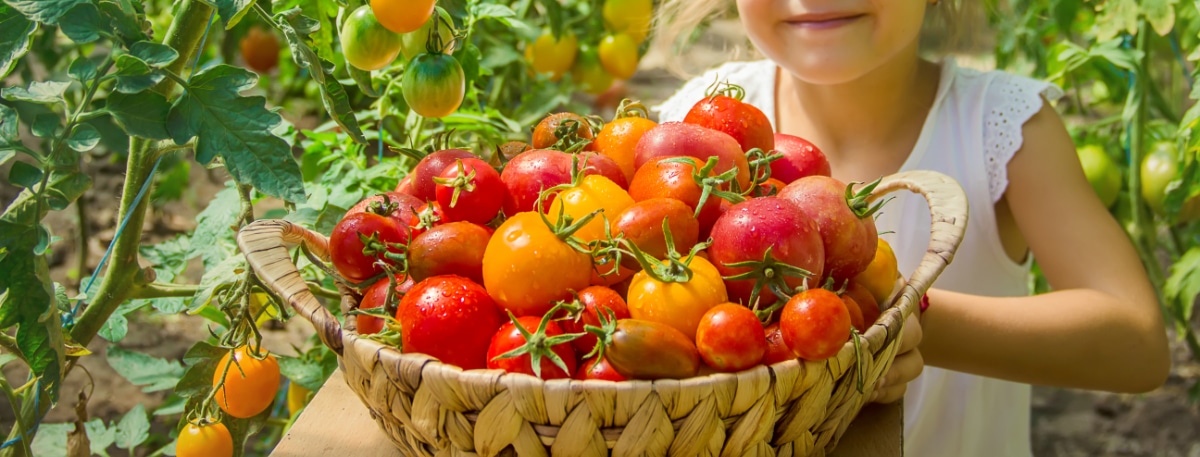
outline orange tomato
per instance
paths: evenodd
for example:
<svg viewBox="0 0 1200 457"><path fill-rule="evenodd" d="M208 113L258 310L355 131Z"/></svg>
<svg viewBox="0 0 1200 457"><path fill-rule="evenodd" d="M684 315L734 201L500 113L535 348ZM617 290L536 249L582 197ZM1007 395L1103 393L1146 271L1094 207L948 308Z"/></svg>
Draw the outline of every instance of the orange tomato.
<svg viewBox="0 0 1200 457"><path fill-rule="evenodd" d="M267 352L261 361L250 354L249 346L241 346L227 353L219 362L213 378L213 386L216 391L215 400L223 411L236 418L249 418L260 414L272 404L278 391L280 380L280 372L277 360ZM224 375L224 384L218 388L222 379ZM231 364L231 356L237 363Z"/></svg>
<svg viewBox="0 0 1200 457"><path fill-rule="evenodd" d="M600 132L596 137L594 145L597 151L613 159L625 175L628 182L632 182L636 169L634 165L637 144L644 134L658 124L646 117L620 117L604 125Z"/></svg>
<svg viewBox="0 0 1200 457"><path fill-rule="evenodd" d="M501 309L510 311L519 316L542 316L553 307L554 302L571 298L571 290L578 291L590 285L592 260L590 256L571 247L543 221L541 215L535 211L518 213L501 224L489 241L483 257L483 286Z"/></svg>
<svg viewBox="0 0 1200 457"><path fill-rule="evenodd" d="M392 32L401 34L415 31L421 28L427 22L434 12L435 0L371 0L370 5L380 24Z"/></svg>
<svg viewBox="0 0 1200 457"><path fill-rule="evenodd" d="M884 239L880 237L874 258L865 270L852 279L866 288L879 304L886 304L894 288L899 274L897 260L893 251L890 246Z"/></svg>
<svg viewBox="0 0 1200 457"><path fill-rule="evenodd" d="M239 44L240 49L243 59L249 68L258 73L267 73L278 65L280 49L278 39L273 33L258 26L252 26Z"/></svg>
<svg viewBox="0 0 1200 457"><path fill-rule="evenodd" d="M551 221L558 222L559 211L577 221L598 209L603 209L603 213L599 214L576 232L575 236L581 239L585 243L605 238L605 220L614 221L617 215L635 203L626 191L609 179L601 175L588 175L581 179L578 185L559 192L546 212Z"/></svg>
<svg viewBox="0 0 1200 457"><path fill-rule="evenodd" d="M233 443L231 435L226 426L221 423L209 423L202 425L194 422L190 422L180 430L176 447L176 457L224 457L233 455Z"/></svg>

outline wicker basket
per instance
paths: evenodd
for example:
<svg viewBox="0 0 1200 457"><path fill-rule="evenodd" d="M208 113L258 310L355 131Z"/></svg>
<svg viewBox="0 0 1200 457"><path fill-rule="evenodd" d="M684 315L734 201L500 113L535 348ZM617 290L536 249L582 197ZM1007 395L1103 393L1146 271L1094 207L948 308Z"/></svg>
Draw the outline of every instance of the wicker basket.
<svg viewBox="0 0 1200 457"><path fill-rule="evenodd" d="M873 198L904 188L925 197L932 211L932 234L928 252L912 276L899 284L888 308L860 341L860 360L851 341L835 357L821 362L789 361L732 374L716 374L683 380L635 381L622 382L559 380L543 381L534 377L495 370L464 371L421 354L403 354L397 349L357 336L351 318L345 327L312 296L288 253L287 246L302 242L321 259L328 259L326 237L281 220L262 220L245 227L238 235L239 246L257 275L315 327L322 341L337 353L346 380L382 429L405 455L421 456L496 455L625 456L774 455L821 456L832 450L896 355L902 325L926 290L952 259L967 225L967 200L960 186L947 176L927 171L913 171L886 177ZM353 291L341 290L343 311L356 308L359 298Z"/></svg>

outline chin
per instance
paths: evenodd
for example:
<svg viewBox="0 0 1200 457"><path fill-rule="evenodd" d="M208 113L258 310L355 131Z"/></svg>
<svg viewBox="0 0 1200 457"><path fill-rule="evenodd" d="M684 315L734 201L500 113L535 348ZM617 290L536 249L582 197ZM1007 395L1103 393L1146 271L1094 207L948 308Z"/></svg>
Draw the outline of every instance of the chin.
<svg viewBox="0 0 1200 457"><path fill-rule="evenodd" d="M780 59L774 59L781 68L789 74L803 82L814 85L840 85L854 81L862 77L870 71L870 66L858 59L852 59L847 56L837 56L795 55L793 56L784 56Z"/></svg>

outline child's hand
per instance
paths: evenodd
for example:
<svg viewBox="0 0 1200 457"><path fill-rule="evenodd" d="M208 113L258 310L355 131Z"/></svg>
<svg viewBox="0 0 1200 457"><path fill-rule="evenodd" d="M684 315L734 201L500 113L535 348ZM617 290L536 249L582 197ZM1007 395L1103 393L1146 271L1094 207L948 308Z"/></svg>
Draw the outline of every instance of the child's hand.
<svg viewBox="0 0 1200 457"><path fill-rule="evenodd" d="M915 312L906 322L899 341L900 347L896 357L890 368L879 380L871 398L871 402L886 403L892 403L902 398L906 391L907 383L913 380L922 372L924 364L923 359L918 349L923 335L919 320Z"/></svg>

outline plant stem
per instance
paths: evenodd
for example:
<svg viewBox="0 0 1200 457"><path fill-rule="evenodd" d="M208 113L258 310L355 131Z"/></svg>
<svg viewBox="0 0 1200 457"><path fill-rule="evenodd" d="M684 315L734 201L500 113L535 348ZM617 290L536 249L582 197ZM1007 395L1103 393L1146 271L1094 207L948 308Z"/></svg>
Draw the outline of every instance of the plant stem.
<svg viewBox="0 0 1200 457"><path fill-rule="evenodd" d="M21 409L17 400L17 396L4 375L0 373L0 391L3 391L7 400L12 408L15 419L14 428L8 432L9 437L15 436L20 438L21 448L12 448L6 455L21 451L27 456L32 456L33 454L30 447L31 443L27 440L27 430Z"/></svg>
<svg viewBox="0 0 1200 457"><path fill-rule="evenodd" d="M1130 127L1130 162L1131 172L1127 174L1129 181L1129 203L1135 231L1130 235L1156 290L1161 291L1165 278L1162 267L1154 253L1156 234L1152 225L1147 227L1146 223L1153 224L1153 218L1147 218L1147 208L1141 197L1141 177L1137 170L1141 163L1144 149L1145 129L1148 108L1147 95L1149 88L1148 80L1150 76L1147 70L1151 64L1152 51L1149 38L1151 31L1146 21L1139 21L1137 40L1137 49L1142 52L1142 59L1139 63L1139 70L1134 73L1135 80L1128 103L1136 103L1136 115Z"/></svg>
<svg viewBox="0 0 1200 457"><path fill-rule="evenodd" d="M0 333L0 348L10 353L19 357L23 360L25 360L23 353L20 350L14 337L6 333Z"/></svg>
<svg viewBox="0 0 1200 457"><path fill-rule="evenodd" d="M85 207L81 201L82 197L75 202L78 222L77 259L77 274L79 279L77 283L77 289L82 287L83 279L87 274L88 241L89 235L87 215Z"/></svg>
<svg viewBox="0 0 1200 457"><path fill-rule="evenodd" d="M199 286L164 283L150 283L139 288L132 294L130 298L145 299L179 297L189 297L193 296L200 290Z"/></svg>

